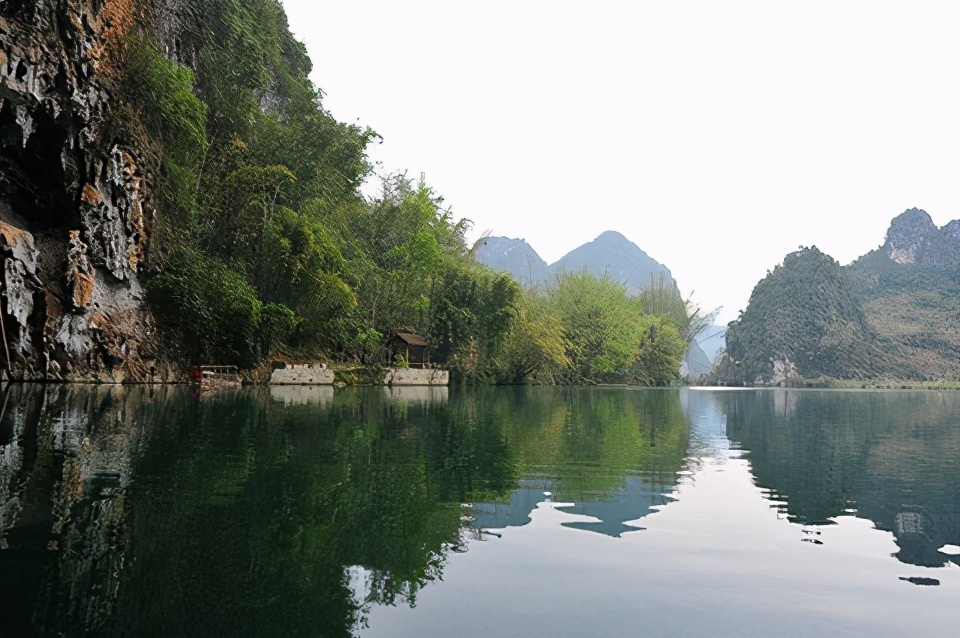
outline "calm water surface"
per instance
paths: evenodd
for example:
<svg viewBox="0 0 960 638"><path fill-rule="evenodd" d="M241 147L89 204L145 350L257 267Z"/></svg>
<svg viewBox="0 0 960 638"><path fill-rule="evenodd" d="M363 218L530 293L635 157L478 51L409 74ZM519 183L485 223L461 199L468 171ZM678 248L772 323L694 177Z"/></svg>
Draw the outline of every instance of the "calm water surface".
<svg viewBox="0 0 960 638"><path fill-rule="evenodd" d="M198 397L181 387L11 386L3 393L0 439L0 636L815 636L960 636L960 393L872 391L559 389L553 388L409 389L256 388Z"/></svg>

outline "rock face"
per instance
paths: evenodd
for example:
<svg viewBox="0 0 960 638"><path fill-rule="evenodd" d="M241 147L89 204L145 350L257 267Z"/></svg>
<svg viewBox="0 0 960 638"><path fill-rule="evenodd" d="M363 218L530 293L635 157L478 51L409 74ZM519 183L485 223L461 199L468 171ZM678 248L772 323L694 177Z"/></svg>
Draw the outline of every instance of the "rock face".
<svg viewBox="0 0 960 638"><path fill-rule="evenodd" d="M145 379L154 350L150 342L152 320L145 306L138 275L147 247L150 208L137 149L117 136L109 125L113 108L110 75L113 48L135 19L133 3L116 0L29 0L0 4L0 256L4 288L1 315L10 358L4 350L4 366L12 377L21 379L126 380Z"/></svg>
<svg viewBox="0 0 960 638"><path fill-rule="evenodd" d="M946 268L960 266L960 220L953 221L941 228L937 227L925 211L913 208L894 218L888 231L885 244L881 248L890 260L898 264L918 264Z"/></svg>

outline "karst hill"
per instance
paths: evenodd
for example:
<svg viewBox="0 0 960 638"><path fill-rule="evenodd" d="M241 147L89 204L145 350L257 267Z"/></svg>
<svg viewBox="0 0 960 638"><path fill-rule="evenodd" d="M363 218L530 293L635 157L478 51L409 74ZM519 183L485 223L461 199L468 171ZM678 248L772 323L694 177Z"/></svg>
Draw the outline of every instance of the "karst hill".
<svg viewBox="0 0 960 638"><path fill-rule="evenodd" d="M807 247L790 254L755 287L746 310L728 327L726 352L715 373L715 382L732 385L779 384L820 378L854 380L905 379L923 381L960 381L960 335L957 330L960 319L960 221L952 221L939 229L925 211L910 208L892 221L883 245L844 267L815 247Z"/></svg>

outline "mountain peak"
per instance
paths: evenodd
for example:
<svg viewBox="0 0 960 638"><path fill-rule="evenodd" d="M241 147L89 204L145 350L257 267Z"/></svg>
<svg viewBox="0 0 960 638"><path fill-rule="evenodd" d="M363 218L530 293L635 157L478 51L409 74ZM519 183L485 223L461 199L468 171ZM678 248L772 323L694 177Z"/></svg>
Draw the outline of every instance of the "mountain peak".
<svg viewBox="0 0 960 638"><path fill-rule="evenodd" d="M499 271L510 272L521 285L530 288L546 284L551 280L552 276L546 263L525 240L502 237L486 237L477 247L475 254L475 259Z"/></svg>
<svg viewBox="0 0 960 638"><path fill-rule="evenodd" d="M955 246L946 246L957 241L953 233L957 230L949 224L942 229L938 228L928 213L918 208L910 208L893 219L888 230L883 250L890 259L899 264L912 264L916 263L938 265L956 261Z"/></svg>
<svg viewBox="0 0 960 638"><path fill-rule="evenodd" d="M669 287L677 286L668 268L658 262L619 232L609 230L600 234L594 241L581 245L550 266L554 273L562 271L577 272L585 270L597 277L608 276L625 285L629 294L638 294L642 289L649 288L653 280L662 277L665 285Z"/></svg>
<svg viewBox="0 0 960 638"><path fill-rule="evenodd" d="M637 294L643 289L650 287L652 281L661 278L667 287L677 287L668 268L658 262L619 232L609 230L600 234L592 241L584 244L568 253L555 263L548 266L525 240L502 237L489 237L479 242L475 252L475 260L500 271L509 272L525 287L534 287L548 283L553 280L555 274L561 271L579 272L585 269L596 277L608 276L625 285L629 294Z"/></svg>
<svg viewBox="0 0 960 638"><path fill-rule="evenodd" d="M960 220L952 220L940 229L945 234L952 239L956 240L960 240Z"/></svg>
<svg viewBox="0 0 960 638"><path fill-rule="evenodd" d="M607 230L596 237L595 242L603 242L626 243L633 244L626 237L617 231Z"/></svg>

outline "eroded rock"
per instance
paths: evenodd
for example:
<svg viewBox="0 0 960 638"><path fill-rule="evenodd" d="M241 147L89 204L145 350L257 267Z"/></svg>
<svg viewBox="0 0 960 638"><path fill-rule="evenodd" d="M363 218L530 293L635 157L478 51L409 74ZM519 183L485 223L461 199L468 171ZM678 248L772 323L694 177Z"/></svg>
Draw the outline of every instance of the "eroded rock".
<svg viewBox="0 0 960 638"><path fill-rule="evenodd" d="M83 311L91 306L94 289L94 273L87 256L87 246L81 241L79 230L70 231L69 248L67 256L68 265L66 274L69 292L74 311Z"/></svg>
<svg viewBox="0 0 960 638"><path fill-rule="evenodd" d="M892 220L883 249L889 258L897 264L915 264L939 267L957 267L960 263L957 256L960 250L960 223L956 220L939 229L928 214L922 210L914 208L906 211Z"/></svg>
<svg viewBox="0 0 960 638"><path fill-rule="evenodd" d="M121 61L118 46L151 9L135 3L95 0L48 0L13 4L0 11L0 262L8 345L17 355L11 363L11 376L25 379L106 380L146 378L140 356L146 351L153 361L157 356L151 320L137 275L146 251L149 210L144 177L138 164L139 149L137 140L117 138L117 129L108 127L114 103L115 73Z"/></svg>
<svg viewBox="0 0 960 638"><path fill-rule="evenodd" d="M83 188L80 210L91 259L93 263L105 269L117 279L122 280L126 278L128 266L126 259L128 240L120 212L117 208L106 203L98 189L87 183Z"/></svg>

